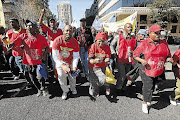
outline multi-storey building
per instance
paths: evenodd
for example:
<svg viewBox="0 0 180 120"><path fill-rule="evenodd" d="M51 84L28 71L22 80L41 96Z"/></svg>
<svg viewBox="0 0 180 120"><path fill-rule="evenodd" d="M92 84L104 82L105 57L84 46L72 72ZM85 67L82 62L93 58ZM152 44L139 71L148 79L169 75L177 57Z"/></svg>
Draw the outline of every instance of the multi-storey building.
<svg viewBox="0 0 180 120"><path fill-rule="evenodd" d="M72 5L71 7L70 2L64 1L62 2L61 2L57 5L58 15L58 19L59 21L63 21L66 25L71 24L72 20Z"/></svg>
<svg viewBox="0 0 180 120"><path fill-rule="evenodd" d="M138 15L137 16L137 20L138 26L137 24L137 29L142 29L146 27L146 26L150 26L153 24L150 19L150 15L149 17L148 14L150 11L150 9L145 5L150 4L154 1L152 0L98 0L98 16L99 16L101 21L106 21L112 16L116 14L116 21L122 20L123 19L137 11ZM172 32L171 30L173 36L180 36L180 17L176 20L171 22L169 26L168 24L168 29L172 28ZM173 7L179 11L180 11L180 0L171 0L171 2L176 2L177 4L177 6L175 7Z"/></svg>

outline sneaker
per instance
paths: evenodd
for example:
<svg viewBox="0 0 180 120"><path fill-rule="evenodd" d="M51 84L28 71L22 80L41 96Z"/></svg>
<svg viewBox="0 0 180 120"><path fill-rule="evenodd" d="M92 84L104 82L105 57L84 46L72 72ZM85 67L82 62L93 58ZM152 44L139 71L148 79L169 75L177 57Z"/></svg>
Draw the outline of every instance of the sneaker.
<svg viewBox="0 0 180 120"><path fill-rule="evenodd" d="M132 85L132 81L130 80L128 80L126 86L131 86Z"/></svg>
<svg viewBox="0 0 180 120"><path fill-rule="evenodd" d="M107 89L106 90L106 95L110 95L110 88L109 88Z"/></svg>
<svg viewBox="0 0 180 120"><path fill-rule="evenodd" d="M148 105L146 104L142 104L142 111L147 114L148 114Z"/></svg>
<svg viewBox="0 0 180 120"><path fill-rule="evenodd" d="M38 97L42 95L42 91L37 91L39 92L35 95Z"/></svg>
<svg viewBox="0 0 180 120"><path fill-rule="evenodd" d="M72 93L74 95L78 94L77 93L77 90L73 90Z"/></svg>
<svg viewBox="0 0 180 120"><path fill-rule="evenodd" d="M67 99L67 92L63 92L62 97L63 100Z"/></svg>
<svg viewBox="0 0 180 120"><path fill-rule="evenodd" d="M19 76L15 76L14 79L14 80L18 80L19 78Z"/></svg>
<svg viewBox="0 0 180 120"><path fill-rule="evenodd" d="M147 102L147 106L151 106L151 102Z"/></svg>
<svg viewBox="0 0 180 120"><path fill-rule="evenodd" d="M172 105L177 105L176 101L172 99L171 95L169 96L170 102Z"/></svg>
<svg viewBox="0 0 180 120"><path fill-rule="evenodd" d="M46 90L43 90L42 93L43 96L47 96L47 94L48 94Z"/></svg>

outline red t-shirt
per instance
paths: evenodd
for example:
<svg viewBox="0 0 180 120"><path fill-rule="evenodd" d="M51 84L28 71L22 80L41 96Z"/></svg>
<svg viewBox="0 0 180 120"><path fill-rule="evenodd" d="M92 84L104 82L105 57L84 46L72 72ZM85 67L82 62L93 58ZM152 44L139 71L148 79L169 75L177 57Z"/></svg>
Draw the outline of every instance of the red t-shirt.
<svg viewBox="0 0 180 120"><path fill-rule="evenodd" d="M173 58L173 59L176 63L177 62L179 61L178 65L179 63L180 65L180 49L179 49L174 53ZM172 70L173 71L176 78L180 78L180 69L176 67L173 67Z"/></svg>
<svg viewBox="0 0 180 120"><path fill-rule="evenodd" d="M180 49L179 49L174 53L173 58L173 59L176 63L178 60L180 65Z"/></svg>
<svg viewBox="0 0 180 120"><path fill-rule="evenodd" d="M149 37L147 40L143 40L138 47L134 50L133 55L135 57L140 57L141 52L143 54L144 54L145 59L148 63L149 64L145 66L145 72L147 76L156 77L162 74L164 70L164 67L165 61L167 57L171 57L171 54L169 49L167 45L168 44L166 44L162 41L161 40L155 45Z"/></svg>
<svg viewBox="0 0 180 120"><path fill-rule="evenodd" d="M106 67L107 66L107 62L106 64L104 60L105 58L110 58L111 57L111 53L110 48L107 44L105 44L101 47L98 46L97 43L95 43L91 45L88 51L88 58L89 58L93 57L94 59L99 57L99 58L103 59L103 61L100 63L95 64L91 64L89 61L88 66L94 69Z"/></svg>
<svg viewBox="0 0 180 120"><path fill-rule="evenodd" d="M39 34L37 34L34 36L32 36L28 34L23 34L21 35L14 41L15 45L20 46L20 45L24 45L23 63L23 64L32 65L37 65L42 64L42 60L41 58L43 51L46 47L48 47L47 41L46 41L45 37Z"/></svg>
<svg viewBox="0 0 180 120"><path fill-rule="evenodd" d="M26 33L26 29L21 29L21 31L16 33L12 30L14 29L11 29L7 31L7 34L9 38L11 44L12 43L16 40L17 37L23 33ZM12 55L15 56L23 56L23 50L18 46L16 46L12 48Z"/></svg>
<svg viewBox="0 0 180 120"><path fill-rule="evenodd" d="M135 48L136 46L136 38L133 36L131 40L126 40L123 35L124 34L120 34L119 37L119 42L118 57L118 61L119 63L123 63L132 64L133 62L133 58L131 56L131 60L132 62L129 62L128 55L128 48L129 46L132 52Z"/></svg>
<svg viewBox="0 0 180 120"><path fill-rule="evenodd" d="M57 31L58 32L54 33L53 32L50 28L43 24L41 26L42 31L46 33L48 38L48 42L47 42L50 48L50 49L48 51L49 53L52 52L52 48L51 47L53 46L50 47L51 43L52 40L53 42L55 38L61 35L63 35L63 31L61 29L57 29Z"/></svg>
<svg viewBox="0 0 180 120"><path fill-rule="evenodd" d="M71 42L66 42L64 39L63 35L62 35L58 37L54 40L52 48L54 50L59 50L59 56L60 60L61 60L69 64L71 64L73 59L73 52L79 52L80 48L79 50L79 45L76 39L72 37L70 41Z"/></svg>

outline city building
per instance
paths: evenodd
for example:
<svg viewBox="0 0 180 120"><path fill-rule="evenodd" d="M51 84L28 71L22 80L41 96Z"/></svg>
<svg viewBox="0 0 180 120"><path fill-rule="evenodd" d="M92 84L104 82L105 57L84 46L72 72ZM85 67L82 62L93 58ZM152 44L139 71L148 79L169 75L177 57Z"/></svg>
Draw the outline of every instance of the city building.
<svg viewBox="0 0 180 120"><path fill-rule="evenodd" d="M66 1L62 1L64 2L60 2L57 6L58 16L58 21L63 21L66 25L71 24L72 20L72 5L71 7L70 2Z"/></svg>
<svg viewBox="0 0 180 120"><path fill-rule="evenodd" d="M151 4L154 1L152 0L98 0L98 16L99 16L101 21L107 21L111 16L116 15L116 21L122 20L123 19L137 11L138 12L137 19L137 29L143 29L147 26L151 26L152 24L152 22L150 20L150 16L148 16L148 14L150 11L150 9L146 7L147 3ZM168 24L168 29L172 28L172 32L171 30L173 36L180 36L180 16L177 21L172 22L169 26ZM178 3L176 7L173 8L177 9L179 12L180 10L180 0L172 0L172 2L176 2Z"/></svg>

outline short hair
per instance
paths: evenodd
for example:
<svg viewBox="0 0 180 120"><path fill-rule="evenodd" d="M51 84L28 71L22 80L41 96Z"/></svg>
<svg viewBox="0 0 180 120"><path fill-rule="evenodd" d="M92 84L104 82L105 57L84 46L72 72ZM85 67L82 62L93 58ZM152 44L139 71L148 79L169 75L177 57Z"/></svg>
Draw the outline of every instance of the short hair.
<svg viewBox="0 0 180 120"><path fill-rule="evenodd" d="M17 21L15 22L19 23L18 19L16 18L11 18L10 21Z"/></svg>

